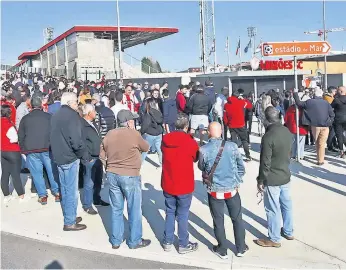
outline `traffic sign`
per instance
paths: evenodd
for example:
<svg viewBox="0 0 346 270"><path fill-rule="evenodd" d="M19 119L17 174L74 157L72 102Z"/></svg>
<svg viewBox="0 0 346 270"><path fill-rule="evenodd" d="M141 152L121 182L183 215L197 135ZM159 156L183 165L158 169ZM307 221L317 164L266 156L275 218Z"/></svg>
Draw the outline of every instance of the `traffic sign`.
<svg viewBox="0 0 346 270"><path fill-rule="evenodd" d="M273 57L281 56L290 56L311 55L324 55L329 52L331 48L330 44L326 41L308 41L300 42L266 42L262 44L262 56L275 56Z"/></svg>

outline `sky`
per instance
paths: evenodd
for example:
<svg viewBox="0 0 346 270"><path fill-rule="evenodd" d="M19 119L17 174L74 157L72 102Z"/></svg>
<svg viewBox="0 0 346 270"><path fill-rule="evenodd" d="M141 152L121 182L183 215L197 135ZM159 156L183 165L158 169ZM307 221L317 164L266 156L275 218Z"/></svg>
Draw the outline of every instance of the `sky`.
<svg viewBox="0 0 346 270"><path fill-rule="evenodd" d="M318 40L317 35L305 35L303 31L308 31L322 29L322 1L296 1L288 2L280 1L256 2L244 1L215 1L216 48L217 62L221 64L227 65L227 54L225 50L226 37L229 36L230 46L231 64L240 60L235 54L239 36L244 49L249 40L247 33L247 27L252 26L257 27L257 43L262 38L265 42L274 41L288 41L297 40L301 41ZM55 37L76 25L94 25L117 26L115 1L96 1L78 2L66 1L56 2L50 1L26 2L12 1L1 1L1 62L5 64L15 64L19 55L24 52L39 49L43 44L43 29L49 26L54 27ZM145 56L153 58L159 62L163 70L177 71L200 66L199 24L199 1L120 1L120 26L129 26L175 27L179 29L179 33L125 50L127 54L139 59ZM346 1L326 1L326 28L346 27ZM332 50L346 50L346 32L329 33L328 40L332 46ZM245 55L243 51L242 57L243 61L251 59L251 52ZM125 61L130 63L130 57L124 56ZM135 59L132 64L138 64Z"/></svg>

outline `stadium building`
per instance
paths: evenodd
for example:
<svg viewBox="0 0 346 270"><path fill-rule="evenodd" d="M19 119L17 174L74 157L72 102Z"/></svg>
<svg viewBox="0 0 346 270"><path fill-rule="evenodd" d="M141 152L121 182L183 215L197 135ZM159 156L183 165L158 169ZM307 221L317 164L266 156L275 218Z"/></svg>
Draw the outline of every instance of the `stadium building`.
<svg viewBox="0 0 346 270"><path fill-rule="evenodd" d="M119 75L119 61L115 54L118 49L118 27L110 26L75 26L70 29L35 51L27 52L22 53L18 58L19 62L14 66L19 70L23 70L35 72L39 72L56 76L63 75L69 77L95 79L100 77L102 72L109 78ZM178 28L150 27L126 27L120 26L122 52L128 48L141 44L145 45L149 42L178 32ZM125 78L130 77L136 73L141 72L141 68L133 68L130 64L123 63L122 67ZM137 77L142 74L136 74Z"/></svg>

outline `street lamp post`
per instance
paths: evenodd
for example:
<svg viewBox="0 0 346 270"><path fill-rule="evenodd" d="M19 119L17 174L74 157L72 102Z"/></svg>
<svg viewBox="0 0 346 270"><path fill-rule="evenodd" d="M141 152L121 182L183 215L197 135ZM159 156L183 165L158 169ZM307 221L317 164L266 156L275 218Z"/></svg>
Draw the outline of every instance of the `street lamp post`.
<svg viewBox="0 0 346 270"><path fill-rule="evenodd" d="M255 27L251 27L253 26L247 28L248 33L248 37L252 40L253 44L253 48L250 50L254 51L252 53L254 57L255 53L255 48L256 50L255 40L257 33L257 28Z"/></svg>
<svg viewBox="0 0 346 270"><path fill-rule="evenodd" d="M326 33L326 5L325 0L323 0L323 31L324 35L323 36L325 42L327 38ZM327 56L325 53L324 58L324 90L326 91L328 87L327 76Z"/></svg>
<svg viewBox="0 0 346 270"><path fill-rule="evenodd" d="M119 77L122 82L123 77L122 66L122 49L121 42L120 19L119 1L120 0L116 0L117 12L117 16L118 34L118 42L119 60Z"/></svg>

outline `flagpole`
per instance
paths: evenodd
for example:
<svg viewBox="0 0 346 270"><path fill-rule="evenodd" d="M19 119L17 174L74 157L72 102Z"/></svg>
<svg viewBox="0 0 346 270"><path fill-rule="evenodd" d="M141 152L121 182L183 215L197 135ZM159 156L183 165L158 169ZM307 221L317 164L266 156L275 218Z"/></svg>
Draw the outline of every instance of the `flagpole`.
<svg viewBox="0 0 346 270"><path fill-rule="evenodd" d="M242 71L242 67L241 54L242 50L241 47L240 36L239 38L239 57L240 69L238 70Z"/></svg>
<svg viewBox="0 0 346 270"><path fill-rule="evenodd" d="M227 50L228 64L229 72L230 70L230 53L229 42L229 38L227 35L227 41L226 42L227 46Z"/></svg>

